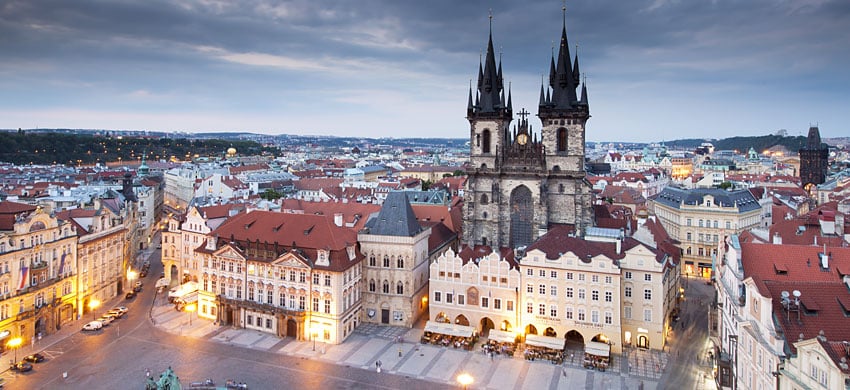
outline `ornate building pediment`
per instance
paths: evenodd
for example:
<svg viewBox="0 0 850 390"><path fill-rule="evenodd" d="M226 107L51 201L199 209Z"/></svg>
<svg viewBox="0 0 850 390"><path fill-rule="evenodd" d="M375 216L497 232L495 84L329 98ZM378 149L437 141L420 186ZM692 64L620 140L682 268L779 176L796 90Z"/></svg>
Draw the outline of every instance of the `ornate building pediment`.
<svg viewBox="0 0 850 390"><path fill-rule="evenodd" d="M280 266L295 268L300 268L307 269L311 268L305 261L296 255L292 253L285 253L277 259L272 262L273 265Z"/></svg>
<svg viewBox="0 0 850 390"><path fill-rule="evenodd" d="M228 244L214 252L214 255L218 257L238 260L245 261L246 259L240 251Z"/></svg>

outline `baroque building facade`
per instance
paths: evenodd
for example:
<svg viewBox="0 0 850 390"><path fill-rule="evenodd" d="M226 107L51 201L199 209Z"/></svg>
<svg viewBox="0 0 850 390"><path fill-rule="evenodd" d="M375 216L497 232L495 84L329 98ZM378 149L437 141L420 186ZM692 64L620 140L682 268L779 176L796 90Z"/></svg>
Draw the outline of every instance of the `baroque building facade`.
<svg viewBox="0 0 850 390"><path fill-rule="evenodd" d="M0 227L0 291L0 344L5 348L7 341L13 338L20 338L23 345L30 344L41 336L54 333L64 324L76 319L75 309L78 305L76 300L77 236L71 223L61 220L41 207L9 202L0 202L0 209L4 217Z"/></svg>
<svg viewBox="0 0 850 390"><path fill-rule="evenodd" d="M281 213L265 211L251 211L230 217L207 235L201 244L188 250L198 253L199 316L213 319L221 324L251 329L303 340L311 339L334 344L344 341L361 321L362 257L354 232L347 228L335 225L329 216ZM205 301L204 297L214 297L214 302Z"/></svg>

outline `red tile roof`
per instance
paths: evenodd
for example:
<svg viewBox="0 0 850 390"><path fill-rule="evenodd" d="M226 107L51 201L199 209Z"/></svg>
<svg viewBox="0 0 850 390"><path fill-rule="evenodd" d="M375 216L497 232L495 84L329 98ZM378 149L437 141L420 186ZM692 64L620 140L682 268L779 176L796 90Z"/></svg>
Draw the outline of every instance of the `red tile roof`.
<svg viewBox="0 0 850 390"><path fill-rule="evenodd" d="M820 265L819 254L824 248L807 245L783 245L748 243L741 243L742 263L745 277L752 277L761 295L772 298L774 313L793 352L794 348L792 343L802 334L804 339L816 338L821 330L829 340L850 340L850 313L845 310L844 304L850 304L850 291L839 273L839 269L850 269L850 248L828 248L829 268L824 270ZM786 310L782 304L781 295L783 291L792 292L796 290L801 292L801 300L803 307L798 319L797 313Z"/></svg>
<svg viewBox="0 0 850 390"><path fill-rule="evenodd" d="M329 266L314 265L315 268L340 272L358 263L363 258L358 246L354 260L349 259L346 248L357 243L356 233L351 229L334 225L333 216L325 216L302 214L294 214L264 211L253 211L231 217L211 233L211 237L218 237L219 246L232 242L246 253L252 253L251 248L258 248L272 250L276 244L279 251L278 256L294 247L305 257L315 263L319 250L329 250ZM261 261L272 261L277 258L262 258L254 257L250 260ZM206 251L202 246L197 250Z"/></svg>

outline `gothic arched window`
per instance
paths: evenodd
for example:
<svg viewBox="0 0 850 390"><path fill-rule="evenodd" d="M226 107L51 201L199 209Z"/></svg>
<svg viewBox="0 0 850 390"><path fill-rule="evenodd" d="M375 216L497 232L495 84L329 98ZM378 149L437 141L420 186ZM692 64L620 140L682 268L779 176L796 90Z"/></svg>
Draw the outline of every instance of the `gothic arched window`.
<svg viewBox="0 0 850 390"><path fill-rule="evenodd" d="M559 128L557 131L557 151L560 152L566 152L567 150L567 129L563 128Z"/></svg>
<svg viewBox="0 0 850 390"><path fill-rule="evenodd" d="M371 292L375 292L376 290L376 284L374 280L370 280L369 283L369 291Z"/></svg>
<svg viewBox="0 0 850 390"><path fill-rule="evenodd" d="M522 185L517 187L511 192L510 201L510 213L511 217L510 222L510 245L514 248L528 245L532 242L533 212L533 203L531 190L527 187Z"/></svg>
<svg viewBox="0 0 850 390"><path fill-rule="evenodd" d="M383 293L388 294L389 292L389 282L385 280L383 283L382 289Z"/></svg>
<svg viewBox="0 0 850 390"><path fill-rule="evenodd" d="M480 202L483 206L484 205L488 204L488 198L486 194L483 194L481 197Z"/></svg>
<svg viewBox="0 0 850 390"><path fill-rule="evenodd" d="M482 153L487 154L491 153L490 152L491 146L491 133L489 129L485 129L482 134Z"/></svg>
<svg viewBox="0 0 850 390"><path fill-rule="evenodd" d="M399 281L397 284L396 288L396 292L398 295L402 295L404 292L403 286L402 282Z"/></svg>

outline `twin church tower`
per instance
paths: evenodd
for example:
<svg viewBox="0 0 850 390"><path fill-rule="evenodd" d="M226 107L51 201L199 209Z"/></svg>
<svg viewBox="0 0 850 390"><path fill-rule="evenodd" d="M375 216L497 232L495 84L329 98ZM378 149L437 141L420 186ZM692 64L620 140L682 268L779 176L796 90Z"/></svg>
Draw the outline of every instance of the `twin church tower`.
<svg viewBox="0 0 850 390"><path fill-rule="evenodd" d="M548 81L541 85L537 115L543 126L539 133L532 130L527 117L531 114L524 109L518 112L518 120L514 121L510 89L505 91L501 62L496 63L491 28L484 64L479 64L477 87L469 90L467 117L470 123L470 160L464 210L463 243L469 246L484 245L495 249L504 247L517 248L529 245L555 225L572 225L579 233L592 224L590 184L585 180L585 125L590 117L586 86L581 84L578 57L570 58L565 15L557 58L551 57Z"/></svg>

